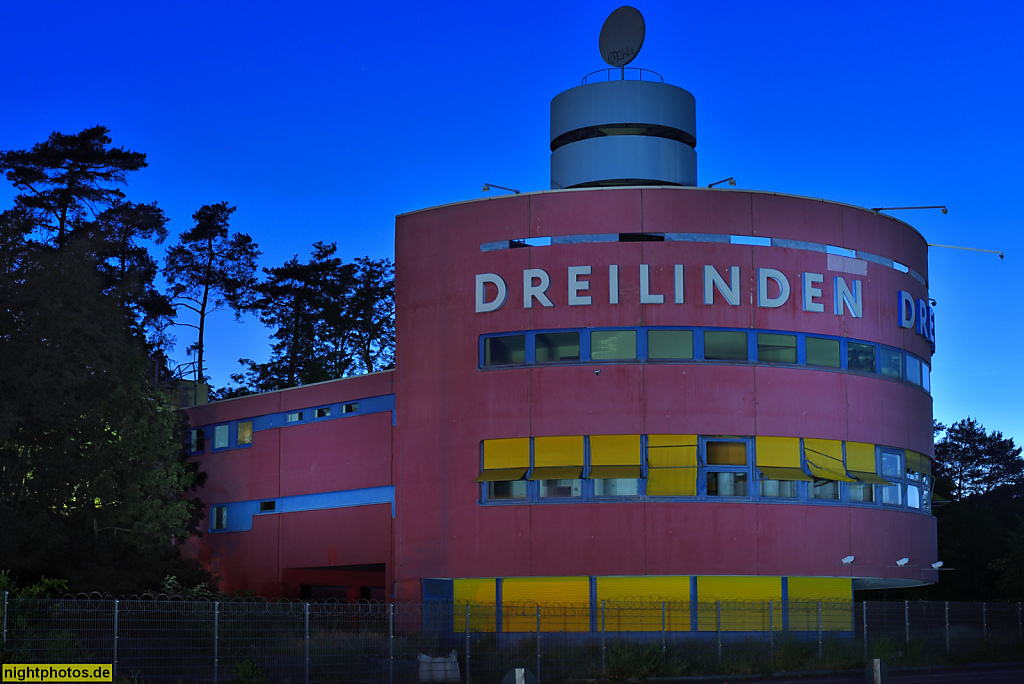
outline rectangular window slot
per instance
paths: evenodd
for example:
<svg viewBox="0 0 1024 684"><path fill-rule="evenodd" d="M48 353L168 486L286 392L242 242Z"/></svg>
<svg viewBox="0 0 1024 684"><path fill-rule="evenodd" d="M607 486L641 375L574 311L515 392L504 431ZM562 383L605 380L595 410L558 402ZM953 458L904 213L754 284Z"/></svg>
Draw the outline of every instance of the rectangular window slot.
<svg viewBox="0 0 1024 684"><path fill-rule="evenodd" d="M631 360L636 359L636 330L599 330L591 332L591 360Z"/></svg>
<svg viewBox="0 0 1024 684"><path fill-rule="evenodd" d="M212 510L212 518L213 520L212 529L217 530L227 529L227 510L226 506L215 506Z"/></svg>
<svg viewBox="0 0 1024 684"><path fill-rule="evenodd" d="M223 449L229 446L229 425L220 425L215 427L214 432L213 449Z"/></svg>
<svg viewBox="0 0 1024 684"><path fill-rule="evenodd" d="M648 330L648 359L693 359L692 331L686 330Z"/></svg>
<svg viewBox="0 0 1024 684"><path fill-rule="evenodd" d="M840 247L831 245L826 245L826 253L832 255L849 257L850 258L856 258L857 254L855 250Z"/></svg>
<svg viewBox="0 0 1024 684"><path fill-rule="evenodd" d="M244 445L251 445L253 441L253 421L239 421L237 429L237 444L241 446Z"/></svg>
<svg viewBox="0 0 1024 684"><path fill-rule="evenodd" d="M303 412L292 412L287 414L286 419L286 423L291 423L298 422L303 420Z"/></svg>
<svg viewBox="0 0 1024 684"><path fill-rule="evenodd" d="M195 453L200 453L204 451L205 445L205 437L203 429L195 429L190 431L190 452Z"/></svg>
<svg viewBox="0 0 1024 684"><path fill-rule="evenodd" d="M484 366L521 364L525 362L525 335L508 335L510 336L493 337L484 339Z"/></svg>
<svg viewBox="0 0 1024 684"><path fill-rule="evenodd" d="M750 236L732 235L729 243L739 245L762 246L771 247L771 238L766 237Z"/></svg>
<svg viewBox="0 0 1024 684"><path fill-rule="evenodd" d="M652 233L619 233L619 242L662 242L666 240L664 234Z"/></svg>
<svg viewBox="0 0 1024 684"><path fill-rule="evenodd" d="M331 411L330 407L319 408L315 409L315 418L325 418L330 417L330 411Z"/></svg>
<svg viewBox="0 0 1024 684"><path fill-rule="evenodd" d="M260 512L267 512L276 510L276 500L270 500L266 501L260 501Z"/></svg>
<svg viewBox="0 0 1024 684"><path fill-rule="evenodd" d="M343 413L346 414L354 413L358 412L359 408L359 404L356 402L352 403L348 403L343 405Z"/></svg>
<svg viewBox="0 0 1024 684"><path fill-rule="evenodd" d="M580 360L580 345L578 332L561 332L559 333L538 333L535 337L535 358L538 363Z"/></svg>
<svg viewBox="0 0 1024 684"><path fill-rule="evenodd" d="M518 248L538 246L551 246L551 237L537 237L535 238L527 238L512 240L509 241L509 248Z"/></svg>
<svg viewBox="0 0 1024 684"><path fill-rule="evenodd" d="M847 347L847 370L874 373L876 372L875 348L874 345L852 342L848 342Z"/></svg>
<svg viewBox="0 0 1024 684"><path fill-rule="evenodd" d="M893 261L893 268L903 273L909 273L909 268L901 263Z"/></svg>
<svg viewBox="0 0 1024 684"><path fill-rule="evenodd" d="M805 340L806 344L806 364L815 366L837 368L841 368L840 341L835 339L821 338L808 336Z"/></svg>
<svg viewBox="0 0 1024 684"><path fill-rule="evenodd" d="M758 361L762 362L795 364L797 360L797 339L795 335L790 335L770 333L757 333Z"/></svg>
<svg viewBox="0 0 1024 684"><path fill-rule="evenodd" d="M705 331L704 336L704 359L709 360L725 360L744 361L748 360L747 337L746 332L732 331Z"/></svg>

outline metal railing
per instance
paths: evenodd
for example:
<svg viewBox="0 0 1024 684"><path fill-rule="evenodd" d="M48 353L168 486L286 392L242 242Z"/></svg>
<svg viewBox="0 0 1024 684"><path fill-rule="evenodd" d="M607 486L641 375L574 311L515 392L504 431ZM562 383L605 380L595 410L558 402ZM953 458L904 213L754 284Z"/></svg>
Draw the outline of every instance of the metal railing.
<svg viewBox="0 0 1024 684"><path fill-rule="evenodd" d="M661 83L664 83L664 78L658 73L650 70L634 67L610 67L592 72L583 77L582 81L582 85L586 85L590 82L621 80L637 80L641 81L645 80L644 74L647 74L646 80L652 82L656 80ZM602 74L604 75L603 80L598 76Z"/></svg>
<svg viewBox="0 0 1024 684"><path fill-rule="evenodd" d="M873 658L884 658L891 666L938 665L944 663L1020 658L1024 653L1024 626L1019 603L870 602L689 602L643 599L585 604L521 604L497 606L442 603L403 604L275 601L207 601L169 597L24 599L2 594L2 663L110 663L121 680L163 682L383 682L499 681L512 668L530 669L542 683L584 678L635 678L855 668Z"/></svg>

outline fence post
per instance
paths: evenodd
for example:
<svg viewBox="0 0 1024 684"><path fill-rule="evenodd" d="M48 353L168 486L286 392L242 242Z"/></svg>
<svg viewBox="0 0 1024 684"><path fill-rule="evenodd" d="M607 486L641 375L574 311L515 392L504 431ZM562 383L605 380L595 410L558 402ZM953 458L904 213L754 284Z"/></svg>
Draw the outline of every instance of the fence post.
<svg viewBox="0 0 1024 684"><path fill-rule="evenodd" d="M213 683L217 684L218 680L219 658L219 601L215 601L214 626L214 651L213 655L214 661L213 663L214 669Z"/></svg>
<svg viewBox="0 0 1024 684"><path fill-rule="evenodd" d="M470 605L467 601L466 607L465 622L465 648L466 652L465 657L465 666L466 680L467 684L470 682Z"/></svg>
<svg viewBox="0 0 1024 684"><path fill-rule="evenodd" d="M605 612L606 608L605 599L601 599L601 669L602 673L606 672L606 638L605 634L606 624L606 614Z"/></svg>
<svg viewBox="0 0 1024 684"><path fill-rule="evenodd" d="M119 600L115 598L114 603L113 628L113 649L112 676L117 678L118 646L118 618Z"/></svg>
<svg viewBox="0 0 1024 684"><path fill-rule="evenodd" d="M305 676L304 680L305 684L309 684L309 641L310 637L309 630L309 604L307 601L304 606L304 630L305 670Z"/></svg>
<svg viewBox="0 0 1024 684"><path fill-rule="evenodd" d="M662 643L663 661L663 665L667 659L666 636L666 602L663 601L661 605L662 609Z"/></svg>
<svg viewBox="0 0 1024 684"><path fill-rule="evenodd" d="M722 648L721 621L721 602L719 599L716 603L716 621L717 643L717 651L718 663L721 663Z"/></svg>
<svg viewBox="0 0 1024 684"><path fill-rule="evenodd" d="M537 670L536 675L538 684L541 680L541 609L539 603L536 607L536 658L537 662L536 669Z"/></svg>
<svg viewBox="0 0 1024 684"><path fill-rule="evenodd" d="M2 642L5 648L7 643L7 633L8 615L9 605L8 601L9 595L9 591L5 590L3 593L4 595L3 606L4 612L2 632Z"/></svg>
<svg viewBox="0 0 1024 684"><path fill-rule="evenodd" d="M1019 601L1017 604L1018 620L1018 633L1019 641L1024 641L1024 630L1022 630L1022 625L1021 604ZM5 622L6 620L6 610L5 612Z"/></svg>
<svg viewBox="0 0 1024 684"><path fill-rule="evenodd" d="M394 604L390 602L389 606L388 623L389 645L389 684L393 684L394 678L393 665L394 667Z"/></svg>
<svg viewBox="0 0 1024 684"><path fill-rule="evenodd" d="M773 600L769 600L769 640L770 662L774 665L774 629Z"/></svg>
<svg viewBox="0 0 1024 684"><path fill-rule="evenodd" d="M819 661L822 657L822 620L821 601L817 601L817 625L818 647L818 655Z"/></svg>
<svg viewBox="0 0 1024 684"><path fill-rule="evenodd" d="M866 661L868 657L868 631L867 602L866 600L862 602L863 612L862 618L863 626L864 657Z"/></svg>
<svg viewBox="0 0 1024 684"><path fill-rule="evenodd" d="M905 603L905 641L908 645L910 641L910 634L909 611L909 603L908 599Z"/></svg>
<svg viewBox="0 0 1024 684"><path fill-rule="evenodd" d="M950 643L949 620L949 610L948 601L944 602L945 622L945 632L946 650L946 654L949 655L950 651Z"/></svg>
<svg viewBox="0 0 1024 684"><path fill-rule="evenodd" d="M983 639L987 639L987 622L986 607L986 603L982 602L982 610L983 632Z"/></svg>

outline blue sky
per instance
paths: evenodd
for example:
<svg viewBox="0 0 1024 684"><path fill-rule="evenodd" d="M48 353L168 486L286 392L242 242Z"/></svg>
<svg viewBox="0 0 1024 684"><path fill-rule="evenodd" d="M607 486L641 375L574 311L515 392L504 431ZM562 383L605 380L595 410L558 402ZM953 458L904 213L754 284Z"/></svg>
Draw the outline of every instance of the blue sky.
<svg viewBox="0 0 1024 684"><path fill-rule="evenodd" d="M304 258L315 240L337 241L343 257L392 257L395 214L481 196L484 181L531 191L549 188L549 100L604 65L596 48L600 27L617 2L415 3L232 2L54 2L0 3L0 149L25 149L56 131L73 133L98 123L108 127L116 145L147 153L149 168L132 176L127 192L132 201L158 201L168 214L172 235L185 231L199 206L225 200L237 206L232 228L251 234L264 251L263 266L274 266L296 254ZM932 362L935 417L947 423L969 416L1024 443L1021 354L1024 238L1021 234L1024 88L1024 54L1018 44L1024 9L1010 2L695 3L635 1L647 22L647 41L633 65L653 70L696 95L699 182L736 176L740 188L799 194L864 206L949 205L949 211L895 212L933 243L1001 250L1007 258L976 252L936 248L930 251L931 295L936 301L938 350ZM214 317L207 354L214 384L226 384L241 355L266 360L267 332L253 319L236 324L228 313ZM1 183L0 208L10 206L11 188ZM181 350L191 339L191 329L178 329Z"/></svg>

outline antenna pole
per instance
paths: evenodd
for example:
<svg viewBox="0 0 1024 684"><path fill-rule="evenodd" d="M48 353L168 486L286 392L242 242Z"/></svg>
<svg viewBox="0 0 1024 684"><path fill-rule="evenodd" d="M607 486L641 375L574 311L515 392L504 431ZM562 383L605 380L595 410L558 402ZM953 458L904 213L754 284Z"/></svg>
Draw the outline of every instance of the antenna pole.
<svg viewBox="0 0 1024 684"><path fill-rule="evenodd" d="M994 250L975 248L958 246L954 246L931 243L927 243L927 247L938 247L954 249L974 251L997 254L1001 260L1004 258L1004 253L1000 251Z"/></svg>

